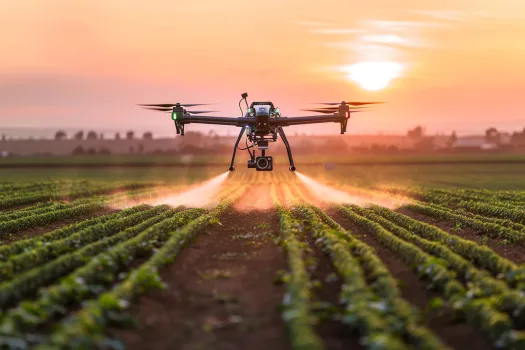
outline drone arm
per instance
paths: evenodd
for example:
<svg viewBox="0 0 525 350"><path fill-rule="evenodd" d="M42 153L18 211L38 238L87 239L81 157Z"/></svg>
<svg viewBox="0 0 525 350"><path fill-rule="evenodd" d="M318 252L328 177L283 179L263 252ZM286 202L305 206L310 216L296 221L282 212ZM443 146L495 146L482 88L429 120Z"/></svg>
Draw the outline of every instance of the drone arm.
<svg viewBox="0 0 525 350"><path fill-rule="evenodd" d="M271 121L271 124L278 126L283 126L302 125L307 124L326 123L330 122L339 123L346 121L346 118L342 119L341 117L335 115L333 116L316 116L294 117L284 117L275 119Z"/></svg>
<svg viewBox="0 0 525 350"><path fill-rule="evenodd" d="M195 116L191 115L187 116L185 115L181 121L180 119L180 123L183 124L197 123L201 124L224 125L243 127L243 126L255 124L255 118L224 117L204 116Z"/></svg>

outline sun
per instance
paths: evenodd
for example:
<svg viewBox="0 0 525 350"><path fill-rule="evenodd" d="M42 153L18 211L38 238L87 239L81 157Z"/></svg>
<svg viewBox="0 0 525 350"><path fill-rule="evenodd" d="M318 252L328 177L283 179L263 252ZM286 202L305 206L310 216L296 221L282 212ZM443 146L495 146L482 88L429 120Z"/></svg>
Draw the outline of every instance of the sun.
<svg viewBox="0 0 525 350"><path fill-rule="evenodd" d="M374 91L386 88L393 79L399 76L402 71L402 65L396 62L382 61L377 61L375 62L369 61L367 62L361 62L351 65L343 67L343 71L348 72L348 78L356 82L365 89Z"/></svg>

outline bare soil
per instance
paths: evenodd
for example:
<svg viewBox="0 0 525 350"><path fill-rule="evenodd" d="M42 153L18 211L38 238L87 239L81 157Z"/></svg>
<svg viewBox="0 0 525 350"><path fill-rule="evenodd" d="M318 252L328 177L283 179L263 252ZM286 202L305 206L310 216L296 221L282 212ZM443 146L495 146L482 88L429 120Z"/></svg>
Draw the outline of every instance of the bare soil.
<svg viewBox="0 0 525 350"><path fill-rule="evenodd" d="M183 251L175 262L162 271L161 276L169 289L151 293L139 299L130 310L139 323L139 328L131 330L112 330L110 334L122 339L127 349L268 349L277 350L289 348L287 334L278 309L285 292L283 286L274 283L277 273L286 268L285 255L273 241L273 237L279 232L278 220L274 211L242 211L231 210L222 216L220 225L211 226Z"/></svg>

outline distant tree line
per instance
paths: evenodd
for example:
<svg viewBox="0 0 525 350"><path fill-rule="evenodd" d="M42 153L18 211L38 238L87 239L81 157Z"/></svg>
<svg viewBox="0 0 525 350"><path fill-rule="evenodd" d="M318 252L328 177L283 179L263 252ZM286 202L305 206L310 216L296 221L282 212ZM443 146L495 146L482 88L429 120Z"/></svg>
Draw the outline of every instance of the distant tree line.
<svg viewBox="0 0 525 350"><path fill-rule="evenodd" d="M499 145L503 142L503 136L506 134L499 132L496 128L492 127L487 129L485 133L485 138L487 142ZM525 147L525 127L523 130L516 132L512 133L509 137L510 137L510 144L514 146Z"/></svg>
<svg viewBox="0 0 525 350"><path fill-rule="evenodd" d="M96 131L91 130L85 133L82 129L74 134L71 139L74 140L104 140L104 136L101 132L99 135ZM58 141L67 140L68 136L64 130L58 130L55 134L54 139ZM148 131L143 133L142 140L153 140L153 133ZM135 133L132 131L127 131L125 134L125 140L131 140L135 139ZM116 132L113 140L122 140L120 133Z"/></svg>
<svg viewBox="0 0 525 350"><path fill-rule="evenodd" d="M408 130L406 136L414 141L415 148L422 149L433 149L434 137L425 135L425 129L421 126L417 126L412 129ZM195 143L200 143L203 138L217 138L219 137L212 129L207 135L200 132L186 132L184 143L190 144ZM495 127L491 127L485 130L485 139L487 143L501 146L504 133L499 132ZM80 130L72 135L72 140L104 140L104 135L91 130L86 132ZM509 135L510 141L510 145L520 147L525 147L525 128L522 130ZM114 140L135 140L135 133L130 130L125 133L124 138L117 132L114 136ZM60 141L69 139L67 133L62 130L58 130L55 134L54 140ZM454 130L450 136L446 146L451 147L458 141L458 136ZM152 132L147 131L142 134L142 140L154 140ZM6 141L5 135L2 135L2 141Z"/></svg>

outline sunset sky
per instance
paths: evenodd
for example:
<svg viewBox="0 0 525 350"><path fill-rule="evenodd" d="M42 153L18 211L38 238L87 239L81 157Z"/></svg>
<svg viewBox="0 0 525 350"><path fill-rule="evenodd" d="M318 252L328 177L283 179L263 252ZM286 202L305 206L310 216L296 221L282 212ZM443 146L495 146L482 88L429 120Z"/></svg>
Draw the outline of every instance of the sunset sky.
<svg viewBox="0 0 525 350"><path fill-rule="evenodd" d="M207 0L127 0L0 0L0 127L78 127L111 130L151 130L160 135L175 135L169 115L138 109L136 103L215 102L222 116L240 116L237 103L242 92L249 92L249 100L272 100L286 116L309 114L298 109L311 107L310 102L337 102L343 100L379 100L388 102L370 112L355 114L349 126L349 133L402 132L417 125L424 125L430 133L441 132L478 133L493 125L506 132L525 128L525 0L442 0L434 3L415 0L326 0L322 1L290 0ZM338 125L327 124L320 127L296 127L292 132L338 133ZM210 127L190 125L187 129L208 131ZM221 132L238 130L221 128Z"/></svg>

